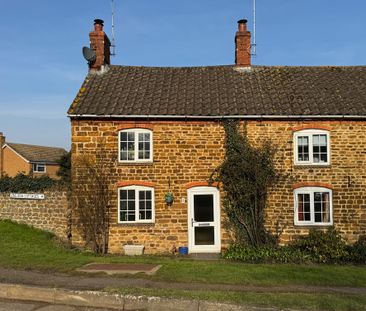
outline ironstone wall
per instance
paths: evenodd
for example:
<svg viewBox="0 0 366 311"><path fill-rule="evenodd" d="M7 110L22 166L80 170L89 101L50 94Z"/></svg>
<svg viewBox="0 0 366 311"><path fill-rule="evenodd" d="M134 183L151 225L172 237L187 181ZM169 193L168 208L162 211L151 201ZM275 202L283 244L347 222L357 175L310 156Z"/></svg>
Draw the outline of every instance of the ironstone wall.
<svg viewBox="0 0 366 311"><path fill-rule="evenodd" d="M61 239L66 240L70 231L69 226L70 212L68 200L68 195L66 191L44 191L45 198L43 200L25 199L15 199L10 197L10 193L0 193L0 219L9 219L13 221L30 225L34 227L54 233Z"/></svg>
<svg viewBox="0 0 366 311"><path fill-rule="evenodd" d="M98 149L98 142L104 142L106 157L110 165L108 173L112 198L110 204L111 218L109 236L109 252L114 253L121 252L123 244L144 244L146 253L161 253L168 252L175 246L186 246L188 242L188 202L180 200L187 197L187 189L193 186L206 185L211 174L223 161L225 154L224 144L225 134L221 123L212 121L173 121L93 120L72 120L72 157L74 162L81 155L96 156ZM349 243L356 241L360 235L366 234L366 158L365 153L366 137L365 133L366 123L362 121L334 121L330 120L310 121L246 121L249 140L255 145L259 145L269 138L278 149L274 161L277 170L285 176L269 193L265 224L272 233L280 233L280 244L286 244L298 236L308 233L312 226L299 226L294 224L294 189L298 187L315 186L327 187L333 190L333 219L334 225ZM155 222L146 224L135 223L129 224L118 223L118 188L127 185L148 185L155 188ZM294 133L303 129L321 129L329 131L331 164L326 166L300 166L294 164ZM144 128L153 131L154 157L153 163L118 163L118 131L129 128ZM222 208L221 240L223 248L229 244L230 234L225 228L225 216ZM73 183L85 182L80 173L81 167L73 166ZM164 194L170 190L177 199L170 207L164 203ZM76 225L73 229L73 243L79 243ZM224 194L221 190L221 199Z"/></svg>

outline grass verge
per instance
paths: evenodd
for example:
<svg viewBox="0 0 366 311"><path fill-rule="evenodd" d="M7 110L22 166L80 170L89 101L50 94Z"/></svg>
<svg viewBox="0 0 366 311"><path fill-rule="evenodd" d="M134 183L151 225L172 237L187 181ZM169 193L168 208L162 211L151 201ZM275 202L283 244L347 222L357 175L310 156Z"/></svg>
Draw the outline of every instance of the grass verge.
<svg viewBox="0 0 366 311"><path fill-rule="evenodd" d="M113 289L107 289L108 292L116 294L129 295L127 294L136 295L153 296L169 298L176 298L202 300L216 302L230 303L260 307L272 307L282 309L313 310L332 311L353 311L365 310L366 302L366 296L362 295L316 294L294 293L271 293L235 292L203 291L193 291L166 289L140 288L134 288Z"/></svg>
<svg viewBox="0 0 366 311"><path fill-rule="evenodd" d="M249 285L258 286L294 285L311 286L343 286L366 287L366 270L364 266L308 265L282 264L246 264L227 261L223 260L211 262L205 261L198 261L173 257L144 256L138 257L116 256L98 256L88 252L84 252L69 249L56 242L52 234L24 225L15 224L9 221L0 221L0 266L22 269L30 269L46 271L69 272L90 262L117 263L142 263L161 264L162 268L153 276L138 275L137 277L143 277L161 281L214 283Z"/></svg>

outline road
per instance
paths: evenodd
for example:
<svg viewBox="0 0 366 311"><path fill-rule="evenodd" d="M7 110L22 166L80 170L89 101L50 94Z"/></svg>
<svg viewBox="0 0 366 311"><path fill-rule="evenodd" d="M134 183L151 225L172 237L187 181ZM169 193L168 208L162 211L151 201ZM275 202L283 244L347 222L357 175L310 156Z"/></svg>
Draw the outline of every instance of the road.
<svg viewBox="0 0 366 311"><path fill-rule="evenodd" d="M81 307L62 305L56 305L40 302L31 302L15 300L8 300L0 299L0 311L111 311L116 309L93 308L91 307ZM140 309L135 311L144 311Z"/></svg>

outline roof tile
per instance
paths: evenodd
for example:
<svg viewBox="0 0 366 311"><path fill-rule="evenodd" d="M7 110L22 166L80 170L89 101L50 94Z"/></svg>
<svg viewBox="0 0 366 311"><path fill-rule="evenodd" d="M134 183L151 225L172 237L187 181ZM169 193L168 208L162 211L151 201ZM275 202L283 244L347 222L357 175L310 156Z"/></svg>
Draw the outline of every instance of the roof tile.
<svg viewBox="0 0 366 311"><path fill-rule="evenodd" d="M80 116L84 115L149 116L194 116L273 115L277 116L306 115L347 115L366 116L366 66L340 67L290 67L254 66L247 70L240 70L232 66L190 67L175 68L171 67L150 67L110 66L109 71L101 75L89 74L69 110L69 115Z"/></svg>
<svg viewBox="0 0 366 311"><path fill-rule="evenodd" d="M64 155L67 153L63 148L53 147L40 146L24 144L13 143L7 142L6 144L13 149L19 154L29 161L32 162L55 163Z"/></svg>

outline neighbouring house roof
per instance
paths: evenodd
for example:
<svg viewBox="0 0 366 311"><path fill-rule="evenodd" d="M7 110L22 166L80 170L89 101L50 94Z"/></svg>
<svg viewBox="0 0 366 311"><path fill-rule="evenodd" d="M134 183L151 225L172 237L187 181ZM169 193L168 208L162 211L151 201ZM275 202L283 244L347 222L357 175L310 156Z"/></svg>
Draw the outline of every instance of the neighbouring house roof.
<svg viewBox="0 0 366 311"><path fill-rule="evenodd" d="M62 148L41 146L25 144L11 143L7 142L6 145L13 149L17 153L30 162L38 162L52 164L56 164L61 157L68 152Z"/></svg>
<svg viewBox="0 0 366 311"><path fill-rule="evenodd" d="M277 117L313 117L358 117L366 117L366 66L340 67L315 67L253 66L249 68L240 68L233 66L191 67L174 68L154 67L110 66L108 72L101 74L88 74L68 113L70 117L179 117Z"/></svg>

